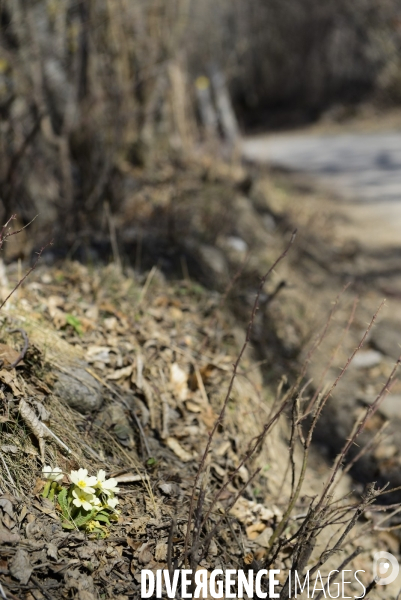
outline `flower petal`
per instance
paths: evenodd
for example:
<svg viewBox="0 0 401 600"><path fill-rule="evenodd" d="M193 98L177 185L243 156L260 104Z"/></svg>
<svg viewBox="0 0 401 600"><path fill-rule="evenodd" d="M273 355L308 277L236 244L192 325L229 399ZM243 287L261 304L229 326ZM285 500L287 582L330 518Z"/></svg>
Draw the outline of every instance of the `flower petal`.
<svg viewBox="0 0 401 600"><path fill-rule="evenodd" d="M97 482L100 483L105 481L106 475L105 471L102 469L100 469L97 474Z"/></svg>

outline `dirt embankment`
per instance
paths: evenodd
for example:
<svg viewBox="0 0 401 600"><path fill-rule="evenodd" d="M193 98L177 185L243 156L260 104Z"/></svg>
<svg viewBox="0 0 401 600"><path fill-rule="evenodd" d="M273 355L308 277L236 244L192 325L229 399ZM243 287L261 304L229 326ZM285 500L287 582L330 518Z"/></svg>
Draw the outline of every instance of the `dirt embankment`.
<svg viewBox="0 0 401 600"><path fill-rule="evenodd" d="M361 295L365 292L357 247L343 248L336 232L336 217L329 218L316 197L271 177L206 162L159 173L159 181L144 181L127 200L116 231L125 222L124 239L110 239L115 261L107 268L84 267L75 263L37 269L3 314L1 445L2 586L9 598L138 598L141 568L155 569L182 565L186 552L192 566L206 568L260 568L272 561L284 573L299 560L300 551L308 542L313 550L303 568L328 560L326 567L337 568L340 562L334 549L342 533L335 525L340 514L347 514L347 499L338 500L351 489L347 475L323 496L322 481L330 481L331 454L349 434L350 414L368 399L330 400L316 429L319 438L331 438L324 450L303 452L301 429L288 426L297 410L305 411L334 346L320 346L298 386L293 387L308 344L313 343L318 326L323 326L336 295L351 274ZM41 452L47 464L60 467L65 475L59 485L68 488L72 471L85 467L92 474L103 470L119 484L118 521L103 525L66 518L61 498L57 503L42 497L45 481L41 472ZM232 365L241 348L260 279L285 248L295 224L300 232L286 260L280 263L263 286L250 340L231 390ZM372 548L398 550L398 539L382 532L363 537L364 553L355 559L366 568L365 585L369 583ZM376 297L368 297L327 372L328 382L364 327L365 316ZM387 362L378 351L374 366L365 362L348 374L355 383L373 376L378 363L386 374ZM349 287L330 326L334 338L341 333L353 298ZM7 330L21 328L29 337L29 351L17 368L10 369L19 339ZM320 497L322 514L336 507L317 538L311 497ZM386 440L384 458L372 455L378 470L397 454ZM152 267L141 276L127 265L123 275L117 263L129 257L136 267ZM364 523L370 531L378 522L365 497ZM19 276L11 267L2 281L4 296ZM383 414L377 413L367 431L370 437L382 426ZM213 442L197 481L196 473L213 429ZM356 551L361 539L351 539L341 548L348 554ZM130 236L130 222L142 228L142 237ZM37 425L24 404L56 437ZM308 466L295 489L306 453ZM346 412L347 422L336 416L335 406ZM214 427L226 396L225 415ZM314 368L320 374L305 387ZM280 405L284 409L271 421Z"/></svg>

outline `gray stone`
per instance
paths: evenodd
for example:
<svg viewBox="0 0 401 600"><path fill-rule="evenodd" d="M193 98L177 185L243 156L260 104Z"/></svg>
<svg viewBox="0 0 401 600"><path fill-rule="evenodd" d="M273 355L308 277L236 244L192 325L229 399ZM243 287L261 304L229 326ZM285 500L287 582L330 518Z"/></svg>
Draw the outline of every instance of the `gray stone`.
<svg viewBox="0 0 401 600"><path fill-rule="evenodd" d="M224 255L220 250L213 246L203 244L198 247L199 254L204 267L211 270L214 275L226 277L227 275L228 269L226 261Z"/></svg>
<svg viewBox="0 0 401 600"><path fill-rule="evenodd" d="M401 323L398 321L394 321L390 319L383 319L373 330L370 337L370 343L381 352L397 360L401 354Z"/></svg>
<svg viewBox="0 0 401 600"><path fill-rule="evenodd" d="M224 253L229 262L236 263L243 262L245 258L248 251L248 244L241 238L237 236L219 236L216 242L216 244Z"/></svg>
<svg viewBox="0 0 401 600"><path fill-rule="evenodd" d="M265 548L269 548L269 544L271 537L273 533L273 529L269 527L268 527L253 541L260 546Z"/></svg>
<svg viewBox="0 0 401 600"><path fill-rule="evenodd" d="M62 372L58 372L58 379L54 387L54 392L72 408L83 414L91 412L99 409L102 403L102 388L99 382L95 379L86 371L84 367L78 366L69 369L69 373Z"/></svg>
<svg viewBox="0 0 401 600"><path fill-rule="evenodd" d="M229 236L226 241L228 247L233 250L239 253L246 253L248 250L248 246L245 241L238 237L234 236Z"/></svg>
<svg viewBox="0 0 401 600"><path fill-rule="evenodd" d="M376 350L367 350L365 351L361 351L357 353L353 360L351 364L354 368L361 369L371 368L379 364L384 356Z"/></svg>
<svg viewBox="0 0 401 600"><path fill-rule="evenodd" d="M385 398L380 406L379 410L386 418L391 419L397 418L401 419L401 394L390 394ZM368 395L362 398L368 404L373 404L377 396L368 396Z"/></svg>

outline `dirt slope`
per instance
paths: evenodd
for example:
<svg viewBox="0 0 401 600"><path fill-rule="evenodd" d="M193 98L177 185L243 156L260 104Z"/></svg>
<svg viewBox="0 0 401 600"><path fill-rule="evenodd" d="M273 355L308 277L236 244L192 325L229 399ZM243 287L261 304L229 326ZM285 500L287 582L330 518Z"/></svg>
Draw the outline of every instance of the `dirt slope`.
<svg viewBox="0 0 401 600"><path fill-rule="evenodd" d="M8 598L139 598L140 569L182 565L194 478L229 385L233 363L241 348L259 277L283 251L295 222L301 231L287 261L280 264L262 290L260 309L255 316L251 345L246 352L230 393L224 418L217 430L194 495L198 508L190 529L191 563L206 568L261 568L269 558L269 542L284 518L291 494L291 456L298 474L303 450L297 441L292 456L288 451L291 432L285 413L269 431L269 436L243 465L242 460L269 420L275 403L284 397L302 362L303 349L325 319L342 277L340 266L354 264L354 256L337 250L335 230L323 240L311 237L311 221L330 231L327 215L316 210L292 211L289 199L303 193L258 175L249 181L246 173L208 164L176 175L176 202L169 204L169 185L149 184L146 194L138 194L125 205L152 224L167 213L174 224L175 250L166 259L181 266L185 276L168 281L156 266L141 276L126 267L124 276L115 264L100 269L71 263L37 269L3 314L2 336L4 364L0 372L2 402L1 423L1 583ZM118 482L118 519L102 529L92 522L66 530L61 504L42 497L44 485L40 452L44 440L44 464L60 467L65 475L60 485L68 487L70 471L85 467L92 475L102 469ZM330 458L312 448L302 489L276 546L275 566L285 572L292 566L302 520L330 474ZM398 540L386 531L362 538L364 551L353 564L366 569L365 585L369 584L373 549L398 550ZM331 519L315 541L308 565L316 564L326 547L341 536L341 524ZM19 328L29 335L29 348L22 364L8 370L21 338L7 330ZM340 500L351 488L347 475L335 486L336 510L347 512L348 499ZM57 437L59 441L34 424L33 417L23 417L23 402ZM18 278L18 270L10 268L2 281L4 296ZM377 524L376 513L365 513L363 525L370 530ZM343 548L350 554L362 540L355 535ZM196 536L196 520L207 516L199 540ZM334 552L325 568L337 568L341 561ZM236 280L229 284L250 249L251 253ZM211 291L195 282L195 276L221 291ZM151 208L145 203L154 188L158 192ZM144 250L156 236L150 227L149 239L143 239ZM163 248L163 229L158 228L158 240ZM386 590L387 598L396 596L396 588ZM342 257L329 271L333 255ZM378 589L370 597L382 597Z"/></svg>

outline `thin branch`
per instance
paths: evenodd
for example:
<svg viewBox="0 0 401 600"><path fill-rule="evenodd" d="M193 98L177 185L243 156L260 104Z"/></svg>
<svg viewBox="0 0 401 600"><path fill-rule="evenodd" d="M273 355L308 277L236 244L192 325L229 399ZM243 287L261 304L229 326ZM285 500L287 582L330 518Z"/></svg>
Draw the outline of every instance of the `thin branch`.
<svg viewBox="0 0 401 600"><path fill-rule="evenodd" d="M262 278L257 292L252 311L250 320L247 329L244 343L236 360L233 366L233 371L222 407L211 432L205 449L203 454L194 480L189 509L188 518L188 522L184 547L184 560L187 561L188 549L190 533L190 526L193 516L196 490L199 479L204 467L207 456L215 433L218 427L223 421L227 405L229 401L239 365L251 339L251 335L254 321L259 305L259 299L266 281L272 272L276 267L286 256L296 237L296 229L292 235L289 243L285 249Z"/></svg>
<svg viewBox="0 0 401 600"><path fill-rule="evenodd" d="M53 244L53 241L49 241L45 246L43 246L37 254L37 258L36 258L34 263L30 269L29 269L25 275L16 285L13 289L8 295L5 299L0 305L0 310L1 310L9 299L16 291L22 284L30 274L36 267L41 257L43 252L45 249Z"/></svg>

